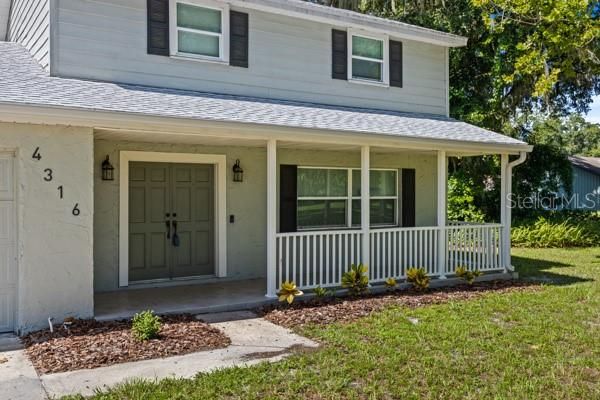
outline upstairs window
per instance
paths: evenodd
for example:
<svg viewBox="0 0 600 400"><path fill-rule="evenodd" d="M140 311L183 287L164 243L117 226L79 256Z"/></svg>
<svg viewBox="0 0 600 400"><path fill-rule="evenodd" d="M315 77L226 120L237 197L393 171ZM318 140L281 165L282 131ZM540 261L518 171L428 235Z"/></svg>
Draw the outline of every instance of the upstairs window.
<svg viewBox="0 0 600 400"><path fill-rule="evenodd" d="M190 0L186 1L171 0L171 27L172 55L223 62L227 62L229 57L228 50L228 34L229 9L224 6L219 7L216 3Z"/></svg>
<svg viewBox="0 0 600 400"><path fill-rule="evenodd" d="M350 80L358 82L371 83L385 85L389 85L388 46L388 39L385 37L368 36L355 33L350 31L348 36L349 40L348 46L350 50L348 53L349 58L348 67Z"/></svg>

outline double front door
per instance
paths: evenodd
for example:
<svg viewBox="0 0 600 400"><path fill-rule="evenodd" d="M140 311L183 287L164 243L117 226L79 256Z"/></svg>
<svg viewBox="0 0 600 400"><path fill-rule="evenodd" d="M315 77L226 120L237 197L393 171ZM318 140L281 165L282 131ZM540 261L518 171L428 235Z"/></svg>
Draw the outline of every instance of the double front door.
<svg viewBox="0 0 600 400"><path fill-rule="evenodd" d="M212 275L215 271L214 260L214 176L212 165L164 163L130 162L129 172L129 278L130 282Z"/></svg>

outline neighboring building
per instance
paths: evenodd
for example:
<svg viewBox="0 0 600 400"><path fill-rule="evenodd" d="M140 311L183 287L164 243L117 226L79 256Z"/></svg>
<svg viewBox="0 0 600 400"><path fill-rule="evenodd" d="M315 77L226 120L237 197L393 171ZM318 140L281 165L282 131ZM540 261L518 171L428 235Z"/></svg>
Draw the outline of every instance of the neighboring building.
<svg viewBox="0 0 600 400"><path fill-rule="evenodd" d="M304 289L337 285L351 262L366 262L375 284L391 276L403 278L408 267L421 265L435 278L451 275L458 264L490 272L510 272L510 209L504 200L501 224L446 227L447 156L502 155L503 194L510 192L511 168L521 162L531 147L520 141L449 118L448 50L467 44L463 37L297 0L59 0L0 0L0 22L6 21L6 42L0 42L0 261L0 331L28 331L45 325L48 318L92 317L107 298L118 301L133 288L223 283L254 279L257 297L274 296L282 280L294 280ZM159 287L148 307L156 307L164 293ZM236 292L221 297L233 303ZM509 163L511 154L521 157Z"/></svg>
<svg viewBox="0 0 600 400"><path fill-rule="evenodd" d="M600 210L600 158L594 157L573 156L568 158L572 165L573 173L571 204L569 204L569 208L583 210Z"/></svg>

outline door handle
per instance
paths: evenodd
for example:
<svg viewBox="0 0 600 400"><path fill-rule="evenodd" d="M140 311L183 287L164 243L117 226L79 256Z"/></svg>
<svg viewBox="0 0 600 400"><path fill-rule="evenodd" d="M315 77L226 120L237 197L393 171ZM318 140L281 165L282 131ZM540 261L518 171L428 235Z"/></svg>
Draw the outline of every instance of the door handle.
<svg viewBox="0 0 600 400"><path fill-rule="evenodd" d="M173 232L172 243L174 247L179 247L180 243L180 241L179 237L177 233L177 224L178 224L176 219L175 218L172 222L173 228ZM173 217L176 218L176 214L173 214Z"/></svg>
<svg viewBox="0 0 600 400"><path fill-rule="evenodd" d="M166 235L167 240L170 240L171 238L171 223L169 219L170 217L170 213L167 213L166 216L167 220L166 218L165 222L167 230L167 237Z"/></svg>

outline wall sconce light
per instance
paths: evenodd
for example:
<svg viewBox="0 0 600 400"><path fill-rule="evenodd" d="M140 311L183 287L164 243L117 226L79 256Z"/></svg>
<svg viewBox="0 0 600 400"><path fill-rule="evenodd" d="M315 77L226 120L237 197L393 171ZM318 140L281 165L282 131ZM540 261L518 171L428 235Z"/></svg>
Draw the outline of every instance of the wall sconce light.
<svg viewBox="0 0 600 400"><path fill-rule="evenodd" d="M243 182L243 174L244 172L240 165L240 161L241 160L237 159L233 167L233 181L236 182Z"/></svg>
<svg viewBox="0 0 600 400"><path fill-rule="evenodd" d="M102 163L102 180L105 181L113 181L114 179L114 168L111 164L109 160L109 156L107 155L105 159Z"/></svg>

